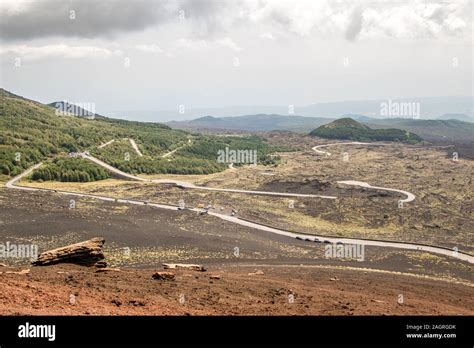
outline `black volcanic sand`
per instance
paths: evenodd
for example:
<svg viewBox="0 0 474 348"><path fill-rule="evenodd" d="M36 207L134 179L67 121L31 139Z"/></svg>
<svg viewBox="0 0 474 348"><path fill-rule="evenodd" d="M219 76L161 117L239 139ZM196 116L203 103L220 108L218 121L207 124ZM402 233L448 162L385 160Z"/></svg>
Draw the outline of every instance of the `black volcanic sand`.
<svg viewBox="0 0 474 348"><path fill-rule="evenodd" d="M395 192L379 190L367 189L355 186L344 188L339 187L335 184L327 181L323 181L313 178L301 178L303 179L287 180L273 180L263 184L258 187L259 191L279 192L305 194L311 194L335 196L339 198L348 197L352 197L356 198L361 197L367 198L372 197L381 197L389 199L404 197L404 195Z"/></svg>
<svg viewBox="0 0 474 348"><path fill-rule="evenodd" d="M108 262L112 265L139 267L157 266L164 262L195 262L207 265L253 263L257 264L290 265L309 264L344 266L363 268L371 268L448 277L473 281L472 270L469 264L445 257L436 255L384 248L371 247L365 248L365 261L360 262L353 260L331 260L324 257L324 245L290 238L241 226L210 216L202 216L190 211L173 211L146 206L135 206L43 192L29 192L0 188L0 242L20 243L24 244L31 243L37 244L40 252L99 236L105 237L106 243L106 255ZM24 264L29 262L23 259L0 259L0 263L12 264ZM69 209L69 199L76 199L76 209ZM124 256L124 248L130 248L129 256Z"/></svg>

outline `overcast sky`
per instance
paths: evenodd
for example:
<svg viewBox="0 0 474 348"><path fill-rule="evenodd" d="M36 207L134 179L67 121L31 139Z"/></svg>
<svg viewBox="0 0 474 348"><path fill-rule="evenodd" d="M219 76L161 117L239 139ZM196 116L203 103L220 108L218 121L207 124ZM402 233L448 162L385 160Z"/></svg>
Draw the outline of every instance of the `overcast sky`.
<svg viewBox="0 0 474 348"><path fill-rule="evenodd" d="M188 108L257 105L307 105L321 102L431 96L472 95L472 53L473 49L472 6L471 1L366 1L284 0L222 1L179 0L174 1L60 0L27 1L15 0L2 0L0 27L1 86L15 93L44 102L60 100L95 103L97 112L106 114L115 110L176 110L181 104Z"/></svg>

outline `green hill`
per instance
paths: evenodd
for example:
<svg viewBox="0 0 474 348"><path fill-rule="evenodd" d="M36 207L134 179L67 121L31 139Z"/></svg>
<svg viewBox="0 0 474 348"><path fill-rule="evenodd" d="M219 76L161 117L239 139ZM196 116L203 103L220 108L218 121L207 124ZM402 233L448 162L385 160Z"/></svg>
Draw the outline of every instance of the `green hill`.
<svg viewBox="0 0 474 348"><path fill-rule="evenodd" d="M228 165L217 162L217 150L226 148L257 150L259 163L274 164L278 159L271 158L270 153L275 150L258 137L222 137L193 134L182 130L174 130L164 124L137 122L113 119L101 116L90 119L72 116L58 116L52 107L13 94L0 88L0 174L14 176L36 163L57 156L66 157L68 153L88 150L93 155L125 171L132 173L162 173L195 174L211 173L224 170ZM96 174L89 166L78 165L80 168L71 168L71 161L79 161L79 159L71 159L57 162L49 166L51 173L50 178L66 180L68 176L60 176L67 171L77 172L77 175L70 175L72 182L80 175L83 181L100 179L104 177L101 172ZM138 157L129 142L120 139L131 138L135 140L144 157ZM101 149L97 146L115 138L117 142ZM178 148L172 157L162 158L164 153ZM48 179L48 174L40 175L36 174L37 179Z"/></svg>
<svg viewBox="0 0 474 348"><path fill-rule="evenodd" d="M423 140L422 138L415 134L399 129L392 128L388 129L373 129L350 118L341 118L330 123L319 127L310 132L310 135L324 138L345 140L368 141L399 141L409 143L417 143Z"/></svg>
<svg viewBox="0 0 474 348"><path fill-rule="evenodd" d="M352 119L352 118L347 117L345 118L341 118L334 121L328 124L322 126L318 128L331 129L343 129L357 131L367 131L371 129L367 126Z"/></svg>

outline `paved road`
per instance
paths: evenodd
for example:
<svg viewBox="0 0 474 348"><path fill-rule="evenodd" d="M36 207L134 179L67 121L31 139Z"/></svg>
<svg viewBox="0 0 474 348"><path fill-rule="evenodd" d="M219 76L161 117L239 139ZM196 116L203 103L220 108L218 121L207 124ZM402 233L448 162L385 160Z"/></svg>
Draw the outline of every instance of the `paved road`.
<svg viewBox="0 0 474 348"><path fill-rule="evenodd" d="M373 186L365 182L357 181L349 180L351 181L337 181L337 183L344 185L356 186L361 187L378 190L392 191L394 192L401 193L407 196L408 197L398 202L406 203L415 200L416 196L410 192L397 189L383 187Z"/></svg>
<svg viewBox="0 0 474 348"><path fill-rule="evenodd" d="M337 197L320 195L308 194L288 193L278 192L260 191L242 190L238 189L218 188L199 186L189 182L166 179L146 179L126 173L90 155L82 153L82 157L88 159L121 177L123 177L132 180L157 183L160 184L173 184L182 188L189 189L223 192L238 193L257 195L277 196L286 197L299 197L312 198L333 199L337 199Z"/></svg>
<svg viewBox="0 0 474 348"><path fill-rule="evenodd" d="M237 193L272 196L289 197L320 198L327 199L337 199L337 197L320 195L290 193L259 191L206 187L196 185L188 182L165 179L146 179L126 173L92 156L83 153L82 156L87 159L90 160L121 177L132 180L139 181L145 181L163 184L173 184L186 189L195 189L211 191ZM373 186L367 183L358 181L339 181L340 184L359 186L377 190L393 191L407 195L406 199L399 201L405 203L415 200L415 195L409 192L397 189ZM340 145L387 145L385 144L380 144L357 142L350 142L346 143L336 143L316 146L312 148L316 152L330 155L329 152L318 150L318 148ZM139 155L141 155L135 142L133 139L129 138L129 141L136 150ZM182 146L161 156L164 158L169 156L187 144Z"/></svg>
<svg viewBox="0 0 474 348"><path fill-rule="evenodd" d="M358 244L366 246L372 246L412 250L430 252L456 258L470 263L474 263L474 257L468 254L462 253L451 249L410 243L381 241L352 238L342 238L328 237L320 235L311 235L291 232L262 225L252 222L240 219L237 217L229 216L211 212L208 213L211 215L216 216L227 221L233 222L241 225L260 230L290 237L297 238L314 242L317 238L320 242L327 241L331 243L336 243L341 242L345 244Z"/></svg>
<svg viewBox="0 0 474 348"><path fill-rule="evenodd" d="M112 172L116 174L121 177L131 180L140 181L150 181L145 179L141 178L135 176L124 172L92 156L85 153L81 153L80 155L84 158L85 158L101 166L110 172Z"/></svg>
<svg viewBox="0 0 474 348"><path fill-rule="evenodd" d="M378 143L374 143L354 142L347 142L345 143L336 143L320 145L314 146L312 149L316 152L320 154L324 154L327 156L332 156L330 155L332 154L327 151L321 150L318 149L329 147L341 145L357 145L376 146L386 146L387 144Z"/></svg>
<svg viewBox="0 0 474 348"><path fill-rule="evenodd" d="M451 257L474 264L474 256L464 253L445 248L408 243L370 240L351 238L343 238L327 237L320 235L312 235L297 233L270 227L241 219L237 217L221 214L214 212L209 212L209 214L218 218L244 226L259 230L289 237L302 239L311 242L318 240L322 242L326 241L332 243L358 244L366 246L372 246L421 251L429 252ZM34 191L47 191L65 195L92 198L107 201L138 205L146 205L156 207L161 209L176 210L179 208L175 206L148 202L135 200L117 199L113 197L72 192L60 190L46 189L42 189L34 187L19 186L15 185L17 181L30 173L35 169L39 167L43 163L38 163L21 174L13 178L6 183L6 188ZM203 212L202 209L193 208L188 210L199 212Z"/></svg>
<svg viewBox="0 0 474 348"><path fill-rule="evenodd" d="M23 186L16 186L15 183L32 172L34 170L40 167L43 163L41 162L37 164L36 164L25 171L9 180L5 185L7 188L34 191L41 191L41 189L35 188L31 188Z"/></svg>
<svg viewBox="0 0 474 348"><path fill-rule="evenodd" d="M416 196L413 194L407 191L392 188L373 186L365 182L359 181L350 180L346 181L338 181L337 183L345 185L362 187L377 190L391 191L393 192L402 193L408 197L398 202L407 203L415 200ZM389 144L375 143L353 142L347 142L345 143L336 143L314 146L312 149L316 152L328 156L332 155L329 152L317 149L325 147L340 145L357 145L380 146L386 146Z"/></svg>

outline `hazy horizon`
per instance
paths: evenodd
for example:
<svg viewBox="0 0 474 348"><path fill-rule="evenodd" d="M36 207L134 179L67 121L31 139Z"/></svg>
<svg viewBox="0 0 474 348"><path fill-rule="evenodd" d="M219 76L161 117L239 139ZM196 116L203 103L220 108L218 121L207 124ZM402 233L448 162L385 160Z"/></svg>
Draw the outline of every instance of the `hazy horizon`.
<svg viewBox="0 0 474 348"><path fill-rule="evenodd" d="M2 1L2 21L0 25L1 85L15 93L44 102L66 100L72 103L94 103L97 113L112 114L127 110L186 110L235 106L304 106L329 102L410 98L422 96L472 95L472 6L467 0L446 4L430 1L380 2L292 1L154 1L150 0L127 3L127 16L122 10L122 1Z"/></svg>
<svg viewBox="0 0 474 348"><path fill-rule="evenodd" d="M283 105L238 105L189 109L182 113L178 110L129 110L107 111L93 110L87 105L78 105L86 110L108 117L146 122L155 121L159 122L186 121L209 116L218 118L241 117L258 115L296 116L333 119L352 115L357 116L365 116L373 118L413 118L418 116L422 119L436 119L447 114L464 114L473 118L474 96L434 96L432 97L418 97L390 99L356 100L350 100L331 102L325 102L307 105L292 105L290 113L289 106ZM418 115L380 115L379 103L383 104L391 102L410 102L428 106L428 111L424 110ZM61 102L75 103L68 100L36 100L27 95L21 95L7 88L0 86L9 92L25 98L40 102L46 105Z"/></svg>

